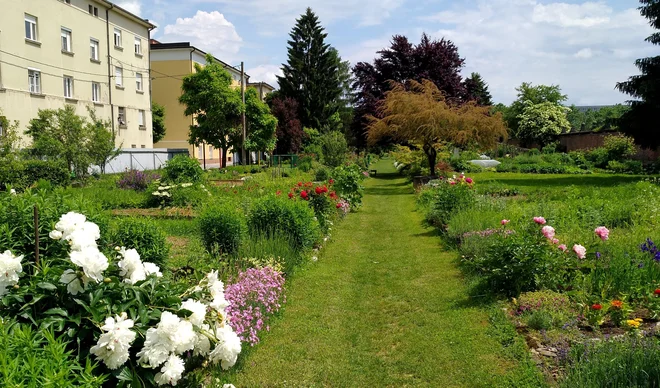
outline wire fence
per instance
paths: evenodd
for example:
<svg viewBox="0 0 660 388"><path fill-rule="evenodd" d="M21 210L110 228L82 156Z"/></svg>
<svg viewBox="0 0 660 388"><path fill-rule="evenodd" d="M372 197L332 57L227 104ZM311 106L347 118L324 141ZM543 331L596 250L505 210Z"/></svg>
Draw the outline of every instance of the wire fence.
<svg viewBox="0 0 660 388"><path fill-rule="evenodd" d="M122 149L120 155L107 164L105 169L106 173L115 173L122 172L126 170L138 170L142 171L149 170L156 170L163 166L167 161L180 154L189 155L188 149L130 149Z"/></svg>

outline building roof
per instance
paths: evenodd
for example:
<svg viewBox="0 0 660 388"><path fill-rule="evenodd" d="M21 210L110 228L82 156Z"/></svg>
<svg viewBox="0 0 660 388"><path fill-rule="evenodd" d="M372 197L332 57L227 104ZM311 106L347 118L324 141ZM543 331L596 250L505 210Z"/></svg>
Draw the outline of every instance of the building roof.
<svg viewBox="0 0 660 388"><path fill-rule="evenodd" d="M261 81L261 82L248 83L248 87L258 87L260 86L271 90L272 91L276 90L276 88L265 82Z"/></svg>
<svg viewBox="0 0 660 388"><path fill-rule="evenodd" d="M204 51L199 49L194 46L192 46L190 42L179 42L163 43L153 39L150 40L151 45L150 46L151 50L160 50L183 49L191 49L196 51L200 53L205 56L208 54ZM214 56L214 59L225 67L238 71L235 67L221 60ZM249 79L251 77L246 73L244 73L245 77Z"/></svg>
<svg viewBox="0 0 660 388"><path fill-rule="evenodd" d="M111 9L115 9L125 16L149 28L149 29L153 29L158 27L147 20L149 19L144 19L134 14L115 4L107 0L94 0L97 2L102 4Z"/></svg>
<svg viewBox="0 0 660 388"><path fill-rule="evenodd" d="M616 105L596 105L592 106L575 106L576 109L581 112L585 112L593 110L593 111L597 111L601 109L610 107L614 107Z"/></svg>

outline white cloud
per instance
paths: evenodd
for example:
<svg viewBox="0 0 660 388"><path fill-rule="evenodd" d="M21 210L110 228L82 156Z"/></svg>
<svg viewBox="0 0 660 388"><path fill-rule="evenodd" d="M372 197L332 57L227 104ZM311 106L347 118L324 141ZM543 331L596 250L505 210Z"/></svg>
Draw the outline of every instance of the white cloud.
<svg viewBox="0 0 660 388"><path fill-rule="evenodd" d="M265 82L276 88L278 87L278 84L276 76L282 76L281 66L268 64L260 65L256 67L250 68L246 70L246 73L250 75L250 82Z"/></svg>
<svg viewBox="0 0 660 388"><path fill-rule="evenodd" d="M392 16L395 11L404 4L406 0L309 0L304 3L297 0L196 0L200 3L212 3L221 4L226 12L241 15L252 20L260 34L269 35L288 31L299 16L304 13L307 7L311 7L325 26L338 21L355 21L358 26L371 26L380 24Z"/></svg>
<svg viewBox="0 0 660 388"><path fill-rule="evenodd" d="M122 8L129 12L130 12L138 16L142 17L141 1L137 0L130 0L128 1L121 1L117 2L117 5Z"/></svg>
<svg viewBox="0 0 660 388"><path fill-rule="evenodd" d="M237 54L243 43L242 39L237 32L234 25L225 18L224 15L216 11L210 12L198 11L194 16L189 18L177 18L175 23L164 26L164 33L160 39L163 42L190 42L195 46L214 55L218 58L226 62L231 62L237 58Z"/></svg>
<svg viewBox="0 0 660 388"><path fill-rule="evenodd" d="M465 74L475 71L480 72L489 85L496 102L510 103L516 96L515 88L523 82L531 82L537 84L559 84L572 103L593 105L623 102L628 97L613 89L615 84L638 72L633 62L654 48L643 40L653 32L637 9L616 10L602 2L584 2L580 4L570 4L537 0L477 0L468 4L462 2L449 10L422 18L436 26L431 35L437 38L446 37L455 42L462 57L466 58Z"/></svg>
<svg viewBox="0 0 660 388"><path fill-rule="evenodd" d="M593 57L594 56L594 52L589 48L584 48L586 49L582 49L575 54L574 56L577 58L585 59L589 59Z"/></svg>

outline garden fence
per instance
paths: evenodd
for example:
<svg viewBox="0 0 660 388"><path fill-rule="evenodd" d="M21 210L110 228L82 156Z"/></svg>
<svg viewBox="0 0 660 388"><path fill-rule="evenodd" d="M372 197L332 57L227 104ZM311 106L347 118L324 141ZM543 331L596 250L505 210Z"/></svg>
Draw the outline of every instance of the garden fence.
<svg viewBox="0 0 660 388"><path fill-rule="evenodd" d="M137 149L130 148L128 149L122 149L120 155L106 165L105 173L115 173L133 169L142 171L149 170L155 170L161 167L170 159L177 155L183 154L188 156L189 152L187 149Z"/></svg>

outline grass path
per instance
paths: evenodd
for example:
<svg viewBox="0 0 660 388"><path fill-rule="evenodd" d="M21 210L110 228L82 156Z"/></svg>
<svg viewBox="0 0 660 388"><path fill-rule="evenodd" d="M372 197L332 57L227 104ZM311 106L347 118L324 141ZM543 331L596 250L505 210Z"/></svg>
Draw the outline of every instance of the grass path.
<svg viewBox="0 0 660 388"><path fill-rule="evenodd" d="M222 374L223 379L239 387L318 386L380 387L391 386L468 387L493 387L515 365L501 355L501 345L487 335L488 315L481 309L469 305L467 298L467 287L456 266L454 253L442 251L439 237L421 225L422 217L415 209L415 202L410 185L396 175L389 161L382 161L377 166L379 177L367 180L363 208L338 227L318 262L297 273L288 284L288 300L285 311L259 345L250 351L234 372Z"/></svg>

